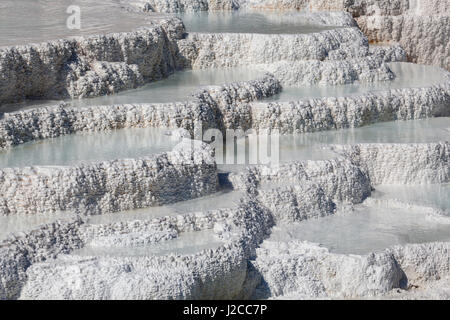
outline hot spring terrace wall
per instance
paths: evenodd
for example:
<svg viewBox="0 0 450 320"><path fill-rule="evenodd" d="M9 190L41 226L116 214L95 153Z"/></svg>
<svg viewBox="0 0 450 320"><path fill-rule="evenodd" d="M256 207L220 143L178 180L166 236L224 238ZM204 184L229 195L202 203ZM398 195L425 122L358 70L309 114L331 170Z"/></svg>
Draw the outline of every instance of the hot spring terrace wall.
<svg viewBox="0 0 450 320"><path fill-rule="evenodd" d="M0 242L0 300L9 299L17 299L21 292L22 287L27 279L26 271L33 263L40 262L55 258L59 254L68 253L73 250L81 247L83 243L79 233L79 227L82 222L78 217L70 220L61 220L50 224L44 225L37 229L25 234L17 235L12 239L8 239Z"/></svg>
<svg viewBox="0 0 450 320"><path fill-rule="evenodd" d="M303 60L323 60L335 52L340 51L340 57L344 51L347 57L359 57L368 55L368 44L367 39L358 28L343 28L310 34L238 34L230 33L226 34L212 33L189 33L186 39L178 41L179 51L186 60L187 66L194 68L227 67L276 62L282 60L294 61Z"/></svg>
<svg viewBox="0 0 450 320"><path fill-rule="evenodd" d="M286 243L273 242L267 241L261 248L257 249L257 259L251 263L256 272L263 280L256 289L254 298L262 298L273 297L299 299L309 299L313 297L332 298L371 297L386 294L394 288L407 288L409 284L425 286L428 281L443 279L448 275L450 264L448 257L449 242L437 242L426 244L412 244L404 246L399 246L362 256L330 253L326 248L311 243L299 241L293 241Z"/></svg>
<svg viewBox="0 0 450 320"><path fill-rule="evenodd" d="M97 131L135 127L149 127L182 128L193 134L196 124L201 129L230 127L229 122L234 123L234 114L240 112L240 104L271 96L279 92L281 88L280 82L271 75L267 75L257 80L208 87L193 94L192 101L161 104L118 105L110 106L95 106L80 108L74 108L63 105L33 109L3 114L0 120L0 149L39 139L45 139L78 132Z"/></svg>
<svg viewBox="0 0 450 320"><path fill-rule="evenodd" d="M98 214L160 205L203 196L217 191L218 182L215 162L210 149L205 145L197 142L192 150L190 142L179 144L173 151L146 158L109 161L65 167L41 167L7 168L0 170L0 213L4 215L15 214L38 214L42 212L53 212L61 210L78 211L89 214Z"/></svg>
<svg viewBox="0 0 450 320"><path fill-rule="evenodd" d="M9 47L0 50L0 104L15 102L28 98L52 99L90 97L114 93L123 90L133 88L146 82L156 80L168 75L180 65L175 41L181 38L184 31L184 27L180 19L163 20L152 25L132 32L83 37L77 39L52 41L44 43Z"/></svg>
<svg viewBox="0 0 450 320"><path fill-rule="evenodd" d="M267 237L273 224L273 220L269 212L255 202L248 199L237 208L187 214L183 216L163 217L144 221L122 222L114 224L95 225L83 224L78 221L69 225L61 223L44 226L19 239L2 242L5 250L0 252L0 265L2 266L0 274L0 298L14 298L35 299L61 298L68 299L225 299L248 298L257 283L248 280L247 261L253 256L257 245ZM180 232L187 230L202 230L214 228L219 235L224 238L224 243L216 248L202 250L195 254L142 257L136 256L118 257L105 257L99 256L83 257L72 251L86 244L86 237L110 234L125 235L132 230L149 230L152 226L158 229L173 228ZM42 248L50 241L54 241L52 247L66 247L61 252ZM27 247L27 243L40 236L35 250ZM83 266L78 273L71 270L75 266ZM49 259L52 254L63 253L55 259ZM64 279L68 277L76 281L61 281L61 275ZM19 263L13 259L22 257L23 263ZM59 236L58 230L66 233ZM109 289L103 290L106 282Z"/></svg>
<svg viewBox="0 0 450 320"><path fill-rule="evenodd" d="M450 36L450 10L448 10L445 16L424 16L412 15L390 16L362 17L357 19L359 25L361 29L371 42L378 43L390 43L394 42L398 43L404 48L407 53L408 61L420 64L430 64L440 66L450 71L450 45L448 40Z"/></svg>
<svg viewBox="0 0 450 320"><path fill-rule="evenodd" d="M417 119L450 115L450 83L426 88L413 88L399 89L369 93L355 96L322 98L288 102L255 102L250 104L252 127L256 129L277 129L282 133L293 133L310 132L346 128L359 127L378 122L388 121Z"/></svg>
<svg viewBox="0 0 450 320"><path fill-rule="evenodd" d="M230 10L238 8L238 3L234 1L228 0L135 0L129 3L141 11L158 12L170 13L191 12L195 12L213 10ZM121 0L124 1L129 1L127 0Z"/></svg>
<svg viewBox="0 0 450 320"><path fill-rule="evenodd" d="M340 152L351 160L355 164L363 168L368 174L373 184L427 184L448 183L450 180L450 141L443 142L410 144L367 144L337 147Z"/></svg>
<svg viewBox="0 0 450 320"><path fill-rule="evenodd" d="M407 51L409 61L422 64L432 64L450 70L450 45L448 40L450 33L450 3L445 0L400 0L388 1L366 0L351 1L337 0L296 0L292 1L276 0L250 0L241 2L241 7L281 9L331 10L348 11L355 17L359 26L372 43L388 43L397 42Z"/></svg>
<svg viewBox="0 0 450 320"><path fill-rule="evenodd" d="M417 63L438 65L450 71L450 47L448 40L450 32L450 6L447 0L402 0L388 1L366 0L349 1L341 0L247 0L233 1L229 0L221 1L193 0L141 0L131 2L140 10L162 12L182 12L224 10L253 8L260 9L282 10L335 11L346 11L352 14L359 26L368 37L371 42L378 43L399 43L407 52L409 61ZM334 22L328 21L333 25L346 25Z"/></svg>

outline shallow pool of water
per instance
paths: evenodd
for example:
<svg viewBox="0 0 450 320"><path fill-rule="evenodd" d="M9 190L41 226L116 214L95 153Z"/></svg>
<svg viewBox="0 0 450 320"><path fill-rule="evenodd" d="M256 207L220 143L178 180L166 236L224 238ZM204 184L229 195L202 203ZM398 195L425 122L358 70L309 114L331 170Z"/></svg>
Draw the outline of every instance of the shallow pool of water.
<svg viewBox="0 0 450 320"><path fill-rule="evenodd" d="M162 256L171 254L180 255L190 255L198 253L203 250L217 248L224 243L220 240L219 240L212 229L199 231L185 232L179 234L178 238L173 239L154 244L142 246L124 247L119 246L113 247L94 247L86 246L79 250L73 252L74 255L89 256L120 256L124 257L129 256Z"/></svg>
<svg viewBox="0 0 450 320"><path fill-rule="evenodd" d="M131 104L148 103L158 103L181 102L192 99L192 94L205 87L212 85L220 85L235 82L245 81L257 79L263 75L264 71L258 68L246 67L238 68L215 69L193 70L188 70L178 71L164 79L147 84L137 89L123 91L113 95L82 99L65 100L70 106L77 107L82 107L96 105ZM0 107L0 111L4 112L8 112L58 104L61 100L29 100L19 103L4 105Z"/></svg>
<svg viewBox="0 0 450 320"><path fill-rule="evenodd" d="M152 19L162 16L136 13L128 11L116 0L3 0L0 3L0 47L33 43L38 43L50 40L95 34L101 34L131 31L148 23ZM69 6L78 6L80 10L80 29L70 29L67 25L67 20L74 12L67 13Z"/></svg>
<svg viewBox="0 0 450 320"><path fill-rule="evenodd" d="M357 83L345 85L339 85L335 86L323 85L296 87L291 87L285 86L281 93L265 99L265 101L294 101L306 98L335 97L351 96L369 92L374 92L393 89L428 87L450 81L446 76L447 72L439 67L397 62L398 63L390 63L389 66L396 76L395 80L389 81L382 81L371 83Z"/></svg>
<svg viewBox="0 0 450 320"><path fill-rule="evenodd" d="M263 11L240 10L236 11L206 11L202 12L178 14L177 16L182 19L188 32L215 33L248 33L271 34L303 34L319 32L327 30L336 29L338 26L327 25L314 13L309 13L282 11L278 12L274 11Z"/></svg>
<svg viewBox="0 0 450 320"><path fill-rule="evenodd" d="M382 122L362 127L309 133L280 136L283 145L288 146L298 145L345 144L368 143L417 143L434 142L442 140L448 140L450 137L450 117L442 117L438 118L432 118L415 120Z"/></svg>
<svg viewBox="0 0 450 320"><path fill-rule="evenodd" d="M102 132L80 133L26 143L0 152L0 168L9 167L20 167L38 165L72 165L82 162L86 162L143 157L162 152L170 151L179 141L168 135L168 129L150 128L131 128ZM328 146L332 144L381 143L407 143L434 142L448 140L450 133L450 117L380 123L358 128L289 135L280 135L278 145L274 144L274 150L279 150L278 158L280 163L298 160L318 160L329 159L337 156ZM239 138L236 150L234 163L229 163L227 158L222 156L227 152L215 153L221 171L238 171L250 164L249 157L249 145L244 149L244 140ZM246 155L244 162L238 164L237 155L241 155L244 151ZM260 152L268 149L269 144L259 144ZM257 163L263 163L260 156Z"/></svg>
<svg viewBox="0 0 450 320"><path fill-rule="evenodd" d="M440 210L444 215L450 216L450 184L436 184L434 185L377 185L372 195L374 198L386 200L393 199L409 204L424 206L428 206Z"/></svg>
<svg viewBox="0 0 450 320"><path fill-rule="evenodd" d="M93 224L105 224L123 221L143 220L147 220L159 217L170 216L174 216L197 212L205 212L210 210L214 210L237 207L239 201L243 195L243 192L237 191L226 190L207 196L185 201L178 202L170 205L140 209L108 214L92 216L88 217L88 223Z"/></svg>
<svg viewBox="0 0 450 320"><path fill-rule="evenodd" d="M321 244L330 249L330 252L352 254L366 254L374 251L378 251L394 245L402 245L410 243L423 243L437 241L450 241L450 224L437 220L429 219L426 210L418 207L403 208L359 205L355 211L337 215L295 223L280 225L274 228L270 238L271 241L277 241L304 240Z"/></svg>
<svg viewBox="0 0 450 320"><path fill-rule="evenodd" d="M20 167L38 165L73 165L82 162L87 162L131 158L145 157L154 154L169 151L179 142L173 138L165 134L168 130L153 128L132 128L105 132L79 133L26 143L6 150L0 151L0 168L9 167Z"/></svg>

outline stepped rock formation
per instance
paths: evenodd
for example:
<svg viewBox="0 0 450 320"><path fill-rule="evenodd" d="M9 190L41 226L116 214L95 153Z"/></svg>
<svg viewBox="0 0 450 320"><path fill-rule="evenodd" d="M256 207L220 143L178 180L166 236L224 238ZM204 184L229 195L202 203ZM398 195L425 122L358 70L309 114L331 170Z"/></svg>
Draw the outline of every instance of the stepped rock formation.
<svg viewBox="0 0 450 320"><path fill-rule="evenodd" d="M119 0L125 10L145 12L151 21L134 31L80 37L0 48L0 110L14 110L0 114L0 156L70 135L149 127L167 130L163 138L179 143L170 151L116 160L84 161L62 165L25 167L18 165L0 168L0 223L7 222L0 235L0 299L367 299L410 299L449 298L450 261L449 238L424 237L422 243L411 243L407 233L397 237L393 244L359 254L339 253L332 248L302 239L282 241L272 238L275 229L310 222L329 223L329 219L350 213L352 219L365 210L413 209L438 230L448 231L449 217L432 201L424 204L390 197L379 198L378 186L437 186L445 188L450 182L450 145L444 128L429 128L432 138L404 143L401 131L382 141L328 145L325 159L311 158L227 169L218 162L212 146L200 136L206 129L215 129L224 136L228 129L259 133L266 131L302 137L315 132L360 128L378 123L436 118L450 119L450 73L441 69L439 81L402 87L389 86L398 76L393 65L407 61L435 65L450 70L449 1L297 0ZM87 99L136 88L188 69L238 68L252 66L262 75L254 79L199 87L182 101L156 103L101 105L74 106L69 99ZM245 33L189 32L179 17L151 14L243 10L299 10L307 22L325 28L311 33ZM348 95L293 98L288 101L275 99L288 88L320 88L369 85L369 89ZM46 222L16 227L14 221L43 215L51 217ZM219 206L217 195L236 192L234 202ZM68 99L38 107L32 105L39 99ZM295 13L285 12L285 21L295 22ZM200 204L203 199L214 208ZM287 149L299 147L292 142ZM378 83L387 85L377 90ZM266 16L275 25L273 16Z"/></svg>

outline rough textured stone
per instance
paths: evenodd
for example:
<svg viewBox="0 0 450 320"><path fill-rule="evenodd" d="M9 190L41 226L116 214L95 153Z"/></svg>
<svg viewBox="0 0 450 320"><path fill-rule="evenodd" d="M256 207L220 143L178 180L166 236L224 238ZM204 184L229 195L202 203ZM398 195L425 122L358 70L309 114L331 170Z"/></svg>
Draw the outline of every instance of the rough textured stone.
<svg viewBox="0 0 450 320"><path fill-rule="evenodd" d="M133 88L143 83L159 79L168 75L178 68L177 61L179 61L176 42L182 36L184 29L182 22L176 18L165 21L155 22L151 25L132 32L82 37L76 39L51 41L46 43L7 47L0 50L0 104L20 101L26 98L52 99L89 97L106 94L114 93L121 90Z"/></svg>
<svg viewBox="0 0 450 320"><path fill-rule="evenodd" d="M433 242L435 243L415 244L411 244L403 246L396 246L386 251L392 253L402 269L404 271L408 285L421 286L428 282L443 279L449 276L450 268L450 243L446 242Z"/></svg>
<svg viewBox="0 0 450 320"><path fill-rule="evenodd" d="M360 203L371 194L371 185L367 174L358 167L352 164L347 159L332 159L334 160L314 161L300 161L272 167L264 166L255 167L246 169L243 173L236 173L230 174L230 181L234 188L238 189L245 190L251 193L256 193L258 188L263 182L275 186L280 185L285 187L290 186L296 188L309 182L316 183L323 191L326 197L336 202ZM315 201L324 201L322 192L315 193ZM282 215L282 212L277 212L276 216ZM325 207L331 208L328 203Z"/></svg>
<svg viewBox="0 0 450 320"><path fill-rule="evenodd" d="M85 213L94 214L119 211L165 204L198 197L216 192L218 183L215 161L210 148L199 142L195 144L193 149L189 140L178 145L173 151L141 159L131 159L82 164L66 167L43 167L7 168L0 170L1 191L0 206L0 211L2 215L17 214L36 214L40 212L52 212L62 210L72 210Z"/></svg>
<svg viewBox="0 0 450 320"><path fill-rule="evenodd" d="M237 9L238 5L237 1L229 0L123 0L121 1L131 5L141 11L148 12L178 13L185 12L195 12L213 10L228 10Z"/></svg>
<svg viewBox="0 0 450 320"><path fill-rule="evenodd" d="M407 52L409 61L418 63L438 65L450 71L450 60L449 56L450 48L448 42L450 31L449 26L450 6L446 0L397 0L393 1L385 0L358 0L354 1L338 0L244 0L237 1L229 0L212 4L207 1L199 1L141 0L140 6L148 10L162 12L174 12L240 9L250 8L257 9L274 9L281 10L290 9L314 11L347 11L355 17L359 26L373 43L399 43Z"/></svg>
<svg viewBox="0 0 450 320"><path fill-rule="evenodd" d="M407 144L364 144L352 146L340 146L335 148L338 150L354 163L365 170L369 176L372 184L403 184L446 183L450 182L450 144L447 140L446 142Z"/></svg>
<svg viewBox="0 0 450 320"><path fill-rule="evenodd" d="M55 106L38 108L4 114L0 120L0 149L5 148L35 140L50 138L78 132L99 131L136 127L148 127L181 128L186 130L192 135L197 124L199 129L218 128L229 128L239 126L245 126L245 122L238 119L245 119L245 114L240 106L251 101L268 97L280 92L281 88L279 81L269 74L260 79L251 81L211 86L193 93L190 101L161 104L120 105L106 106L92 106L80 108L71 107L64 104Z"/></svg>
<svg viewBox="0 0 450 320"><path fill-rule="evenodd" d="M448 275L450 271L449 243L408 244L365 255L334 254L319 245L298 241L279 243L266 240L274 224L324 217L364 201L369 204L373 185L384 183L406 184L449 183L449 142L415 144L365 144L332 147L340 155L334 160L294 162L276 167L258 166L228 176L231 187L245 191L237 207L143 220L95 224L76 216L37 227L29 232L16 233L0 243L0 299L228 299L257 298L389 298L448 297ZM232 34L184 34L184 27L179 19L165 19L133 32L55 41L37 45L11 47L0 50L0 104L30 98L88 97L114 93L165 77L177 68L225 67L255 64L272 73L257 80L208 87L192 94L190 101L158 104L99 106L75 109L64 105L3 114L0 123L0 148L77 132L152 126L173 128L173 138L192 138L198 128L278 129L283 133L296 133L364 126L375 122L450 116L450 80L435 86L376 92L351 97L311 99L292 102L255 102L279 92L282 85L341 84L387 80L394 77L385 62L409 60L440 65L448 69L448 1L306 0L223 0L122 0L142 11L181 12L257 7L279 9L344 10L353 14L366 36L359 30L349 14L340 12L306 14L308 21L342 27L318 33L298 35ZM68 209L84 214L99 214L165 204L209 194L218 190L218 175L211 149L201 142L185 141L173 151L141 159L108 161L67 167L6 168L0 171L0 213L4 215L42 213ZM129 250L164 243L177 238L185 232L199 232L209 230L223 244L188 255L169 254L162 256L82 256L75 249L104 247ZM422 213L438 218L440 213L432 207ZM369 47L369 41L391 45Z"/></svg>
<svg viewBox="0 0 450 320"><path fill-rule="evenodd" d="M312 218L316 218L334 214L336 209L336 205L326 194L322 187L316 183L305 181L297 185L282 187L276 187L268 190L264 189L258 191L258 200L271 211L277 222L287 222L300 221Z"/></svg>
<svg viewBox="0 0 450 320"><path fill-rule="evenodd" d="M71 221L58 221L41 227L26 234L17 235L11 239L0 242L0 299L18 299L22 287L27 280L26 271L33 263L40 262L55 258L59 253L67 253L82 246L82 241L78 232L78 228L81 223L80 219L76 218Z"/></svg>
<svg viewBox="0 0 450 320"><path fill-rule="evenodd" d="M393 80L396 77L389 67L384 63L384 59L376 57L333 61L307 61L293 62L283 61L264 66L261 66L276 77L283 85L290 86L336 85L350 84L356 82L365 83L372 82Z"/></svg>
<svg viewBox="0 0 450 320"><path fill-rule="evenodd" d="M229 226L214 229L230 230L221 233L222 239L226 239L224 244L215 249L208 249L192 255L171 255L159 257L81 257L74 254L60 257L50 262L34 264L27 272L28 280L22 292L21 299L47 299L51 298L66 299L231 299L243 297L246 293L242 291L247 271L247 260L251 255L256 245L263 240L272 224L271 216L251 201L235 210L215 211L200 215L194 214L178 218L168 218L167 223L179 229L192 228L199 230L206 228L202 221L208 221L208 225L216 225L224 222ZM157 224L164 222L162 217Z"/></svg>
<svg viewBox="0 0 450 320"><path fill-rule="evenodd" d="M393 1L359 0L354 1L338 0L313 0L296 0L292 1L280 0L248 0L241 2L241 7L281 9L337 10L347 11L355 17L359 26L372 43L399 43L407 52L409 61L417 63L438 65L450 71L450 47L448 40L450 33L450 6L447 0L397 0Z"/></svg>
<svg viewBox="0 0 450 320"><path fill-rule="evenodd" d="M446 16L428 16L412 15L390 16L364 16L357 19L360 28L372 43L398 43L404 48L407 53L408 61L421 64L430 64L440 66L450 71L450 45L448 40L450 36L450 10L446 10Z"/></svg>
<svg viewBox="0 0 450 320"><path fill-rule="evenodd" d="M292 61L305 60L324 60L332 52L338 50L347 52L347 56L355 58L367 55L368 45L366 37L356 28L342 28L310 34L229 34L205 33L189 33L185 39L178 41L180 53L186 60L186 66L194 68L228 67L251 64L272 63L282 60ZM367 48L360 51L360 47Z"/></svg>
<svg viewBox="0 0 450 320"><path fill-rule="evenodd" d="M395 288L399 287L403 274L392 254L384 253L374 253L364 256L332 254L325 248L307 242L295 241L287 243L279 243L267 241L257 251L257 258L252 264L261 277L261 282L255 293L255 298L274 297L295 293L298 298L319 298L332 297L337 298L368 297L386 293Z"/></svg>

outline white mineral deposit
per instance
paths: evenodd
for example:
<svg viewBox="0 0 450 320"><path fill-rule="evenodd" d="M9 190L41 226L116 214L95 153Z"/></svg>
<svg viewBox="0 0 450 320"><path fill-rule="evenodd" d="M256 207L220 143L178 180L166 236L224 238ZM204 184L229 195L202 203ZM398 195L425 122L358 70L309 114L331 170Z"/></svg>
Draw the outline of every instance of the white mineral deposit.
<svg viewBox="0 0 450 320"><path fill-rule="evenodd" d="M34 299L160 299L165 300L240 299L450 299L450 2L446 0L100 0L1 0L0 5L0 300Z"/></svg>

